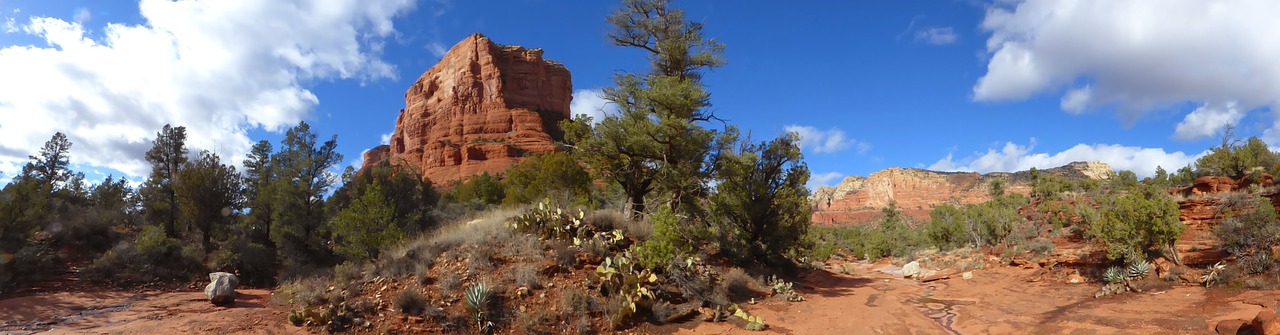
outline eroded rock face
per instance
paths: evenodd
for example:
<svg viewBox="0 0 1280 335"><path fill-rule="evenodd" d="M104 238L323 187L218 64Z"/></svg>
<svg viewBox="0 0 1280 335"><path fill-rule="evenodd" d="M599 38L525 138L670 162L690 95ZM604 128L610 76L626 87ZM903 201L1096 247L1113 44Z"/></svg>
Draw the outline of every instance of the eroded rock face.
<svg viewBox="0 0 1280 335"><path fill-rule="evenodd" d="M572 92L570 73L562 64L542 59L542 50L499 45L482 35L473 34L452 47L442 60L421 76L405 94L406 106L400 113L388 147L371 149L365 158L365 167L385 159L392 164L414 168L437 185L448 185L482 173L502 173L527 155L556 151L554 142L562 136L557 123L569 117Z"/></svg>
<svg viewBox="0 0 1280 335"><path fill-rule="evenodd" d="M1208 265L1226 258L1230 255L1219 248L1216 238L1213 234L1213 228L1223 220L1222 206L1227 193L1238 192L1249 192L1251 185L1256 184L1262 187L1271 187L1274 183L1274 178L1268 174L1263 174L1256 178L1245 177L1238 179L1210 176L1198 178L1189 186L1171 189L1170 193L1178 199L1180 213L1179 220L1186 225L1175 246L1183 264L1199 266ZM1280 199L1280 193L1264 193L1259 195L1269 198L1274 206L1280 209L1276 202Z"/></svg>
<svg viewBox="0 0 1280 335"><path fill-rule="evenodd" d="M942 172L917 169L891 168L874 173L868 177L851 176L835 187L821 188L815 191L811 199L813 206L813 223L823 225L834 225L863 224L873 222L881 216L881 210L893 201L901 212L908 217L920 221L927 220L930 212L935 206L955 202L966 204L982 203L991 200L988 184L997 179L1005 180L1005 192L1026 195L1031 191L1031 176L1029 172L979 174L962 172ZM1107 164L1099 162L1075 162L1062 167L1044 170L1039 173L1057 176L1072 180L1085 179L1109 179L1114 173Z"/></svg>

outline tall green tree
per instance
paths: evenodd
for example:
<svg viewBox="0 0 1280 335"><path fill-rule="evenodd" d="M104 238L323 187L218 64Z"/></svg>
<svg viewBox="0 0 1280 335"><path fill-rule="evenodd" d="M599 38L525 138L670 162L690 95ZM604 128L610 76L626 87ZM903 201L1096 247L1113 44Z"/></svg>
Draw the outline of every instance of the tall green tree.
<svg viewBox="0 0 1280 335"><path fill-rule="evenodd" d="M743 142L735 152L722 153L723 158L718 160L719 182L711 199L715 216L726 221L725 230L731 232L737 240L747 243L749 257L766 260L801 250L810 224L809 192L805 185L809 177L808 167L802 160L798 134L790 133L773 140L757 144Z"/></svg>
<svg viewBox="0 0 1280 335"><path fill-rule="evenodd" d="M276 179L272 145L269 141L263 140L256 143L251 149L243 163L244 168L243 179L245 205L249 210L243 218L245 227L252 242L271 246L270 229L274 212L274 202L271 187Z"/></svg>
<svg viewBox="0 0 1280 335"><path fill-rule="evenodd" d="M139 192L143 199L143 204L146 218L153 223L159 223L166 235L171 238L177 237L176 224L180 214L178 200L175 190L176 176L188 159L188 150L185 145L186 137L186 128L181 126L176 127L166 124L158 134L153 143L153 147L146 153L145 158L153 166L148 178L142 186Z"/></svg>
<svg viewBox="0 0 1280 335"><path fill-rule="evenodd" d="M187 162L178 174L175 190L179 204L182 219L188 227L193 227L200 230L202 245L206 251L212 250L211 238L216 229L225 229L234 219L233 214L239 211L242 202L241 195L242 187L241 177L233 166L223 164L217 155L207 151L202 151L191 161Z"/></svg>
<svg viewBox="0 0 1280 335"><path fill-rule="evenodd" d="M32 177L47 193L52 193L67 186L73 175L69 167L70 148L72 144L63 132L56 132L43 146L37 155L28 156L32 161L24 166L22 175Z"/></svg>
<svg viewBox="0 0 1280 335"><path fill-rule="evenodd" d="M282 261L292 266L323 261L330 254L325 245L324 227L325 213L323 197L334 184L337 178L327 171L341 161L342 155L336 151L337 135L322 143L318 142L318 137L306 122L301 122L286 132L279 151L274 156L276 179L270 185L273 201L273 216L270 229L270 236Z"/></svg>
<svg viewBox="0 0 1280 335"><path fill-rule="evenodd" d="M380 181L375 181L366 188L361 196L357 198L334 216L330 223L334 230L334 237L337 242L337 251L350 259L365 260L376 259L379 255L380 251L402 240L406 235L397 224L395 215L397 211L396 205L391 202Z"/></svg>
<svg viewBox="0 0 1280 335"><path fill-rule="evenodd" d="M580 118L565 126L568 141L573 144L598 178L618 183L626 194L633 218L645 213L648 195L655 190L666 196L665 203L676 213L695 211L699 198L706 195L716 153L727 148L737 133L731 130L723 133L702 127L700 123L717 120L710 110L709 94L701 82L703 72L723 65L723 44L702 35L703 24L686 20L683 10L671 8L669 0L624 0L620 8L607 18L615 28L608 36L614 45L634 48L645 52L651 64L651 72L643 74L625 73L615 77L615 86L604 89L603 97L618 106L618 114L607 115L594 127L589 118Z"/></svg>

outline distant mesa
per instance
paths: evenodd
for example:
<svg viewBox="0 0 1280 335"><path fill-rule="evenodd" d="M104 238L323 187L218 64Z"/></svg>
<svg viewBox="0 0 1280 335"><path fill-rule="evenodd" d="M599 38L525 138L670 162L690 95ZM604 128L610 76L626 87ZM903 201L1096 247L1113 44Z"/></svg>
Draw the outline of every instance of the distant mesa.
<svg viewBox="0 0 1280 335"><path fill-rule="evenodd" d="M481 34L473 34L454 45L440 61L424 73L405 93L405 108L400 111L389 145L378 146L365 153L362 170L384 163L415 169L436 185L449 185L483 173L500 174L527 156L556 151L555 142L563 139L563 134L557 123L569 118L572 89L570 73L563 65L542 58L543 50L497 44Z"/></svg>
<svg viewBox="0 0 1280 335"><path fill-rule="evenodd" d="M894 201L903 214L916 221L925 221L934 207L949 203L972 204L990 201L989 186L992 180L1001 179L1005 181L1005 192L1027 195L1031 192L1031 174L1027 171L1009 173L999 172L984 174L969 172L943 172L909 168L889 168L872 174L868 177L850 176L834 187L825 187L815 190L810 199L813 207L812 219L814 224L832 226L869 224L877 221L882 215L881 210ZM1040 171L1044 175L1053 175L1070 180L1091 179L1109 179L1116 173L1104 162L1074 162L1064 166Z"/></svg>

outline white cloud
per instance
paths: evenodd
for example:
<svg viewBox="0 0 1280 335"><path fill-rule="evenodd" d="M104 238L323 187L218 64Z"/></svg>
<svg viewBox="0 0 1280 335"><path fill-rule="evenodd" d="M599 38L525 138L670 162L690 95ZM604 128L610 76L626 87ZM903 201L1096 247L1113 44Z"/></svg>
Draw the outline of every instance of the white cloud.
<svg viewBox="0 0 1280 335"><path fill-rule="evenodd" d="M832 128L828 130L823 130L810 126L788 125L784 127L784 131L797 133L800 137L800 142L799 144L802 149L809 150L815 153L832 153L841 151L856 146L858 153L864 153L870 150L871 146L864 142L859 142L852 138L847 137L843 130L836 128Z"/></svg>
<svg viewBox="0 0 1280 335"><path fill-rule="evenodd" d="M76 23L83 24L88 22L92 18L92 14L88 8L82 7L78 8L73 18Z"/></svg>
<svg viewBox="0 0 1280 335"><path fill-rule="evenodd" d="M445 46L438 42L432 41L427 46L428 50L437 58L442 58L446 55L449 50Z"/></svg>
<svg viewBox="0 0 1280 335"><path fill-rule="evenodd" d="M1280 20L1274 19L1280 11L1280 1L1262 0L1228 0L1218 1L1184 0L1153 1L1137 0L1027 0L996 3L989 7L980 28L991 33L986 46L989 57L987 72L973 87L973 99L977 101L1001 101L1025 99L1037 94L1065 91L1061 104L1062 109L1078 113L1104 106L1113 107L1127 123L1153 110L1173 108L1189 102L1197 104L1215 104L1227 101L1237 101L1239 110L1247 111L1280 103L1280 51L1275 37L1280 35ZM1190 120L1178 136L1193 136L1196 121Z"/></svg>
<svg viewBox="0 0 1280 335"><path fill-rule="evenodd" d="M939 45L945 45L954 43L957 39L957 36L952 27L931 27L929 28L920 30L916 32L915 37L916 41L922 41L930 44Z"/></svg>
<svg viewBox="0 0 1280 335"><path fill-rule="evenodd" d="M1186 116L1176 127L1174 137L1181 140L1193 140L1211 136L1229 125L1236 125L1245 115L1245 111L1240 110L1235 102L1214 104L1204 104Z"/></svg>
<svg viewBox="0 0 1280 335"><path fill-rule="evenodd" d="M1034 137L1027 146L1009 142L998 150L991 148L984 153L956 160L950 154L929 166L928 169L942 171L970 171L983 173L992 172L1013 172L1027 170L1033 167L1040 169L1054 168L1078 161L1103 161L1116 170L1129 170L1134 172L1140 177L1147 177L1153 175L1157 165L1168 171L1173 171L1194 162L1201 154L1191 155L1181 152L1168 152L1159 148L1147 148L1109 144L1078 144L1064 151L1056 153L1033 153L1036 142Z"/></svg>
<svg viewBox="0 0 1280 335"><path fill-rule="evenodd" d="M23 80L0 80L0 170L8 175L56 131L65 132L74 144L71 152L73 163L115 169L137 178L148 171L143 156L156 132L166 123L187 127L190 148L211 150L234 162L240 161L252 143L245 133L255 127L277 132L306 118L320 101L303 83L329 79L371 80L396 77L392 66L380 60L368 45L394 33L391 18L414 7L411 0L363 1L359 0L217 1L188 1L142 0L139 4L141 25L106 24L99 40L89 36L83 25L57 18L34 17L20 27L23 32L44 39L49 46L10 46L0 49L0 78L19 78Z"/></svg>
<svg viewBox="0 0 1280 335"><path fill-rule="evenodd" d="M386 145L390 144L390 140L393 134L394 133L386 133L381 135L380 136L380 144L385 145Z"/></svg>
<svg viewBox="0 0 1280 335"><path fill-rule="evenodd" d="M810 178L806 186L811 190L816 190L817 188L831 186L840 181L844 174L836 172L823 173L811 174Z"/></svg>
<svg viewBox="0 0 1280 335"><path fill-rule="evenodd" d="M580 114L584 114L589 116L593 119L593 123L597 123L607 115L617 113L617 106L605 99L601 94L601 90L597 89L580 89L573 92L571 106L571 114L575 117Z"/></svg>

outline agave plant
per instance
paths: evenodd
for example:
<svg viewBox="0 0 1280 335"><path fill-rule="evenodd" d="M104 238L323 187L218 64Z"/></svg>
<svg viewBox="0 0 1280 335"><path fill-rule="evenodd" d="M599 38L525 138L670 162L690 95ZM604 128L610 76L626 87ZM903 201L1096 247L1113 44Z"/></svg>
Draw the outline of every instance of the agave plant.
<svg viewBox="0 0 1280 335"><path fill-rule="evenodd" d="M1146 277L1150 270L1150 263L1144 260L1131 264L1128 268L1128 272L1127 274L1128 278L1142 278Z"/></svg>
<svg viewBox="0 0 1280 335"><path fill-rule="evenodd" d="M1103 278L1105 282L1113 284L1120 283L1125 280L1125 274L1123 270L1119 267L1109 267L1104 273Z"/></svg>
<svg viewBox="0 0 1280 335"><path fill-rule="evenodd" d="M477 283L467 288L465 294L465 302L467 307L472 313L473 318L477 323L478 328L483 332L487 333L492 327L493 323L488 320L488 309L491 305L494 291L489 286L483 283Z"/></svg>

